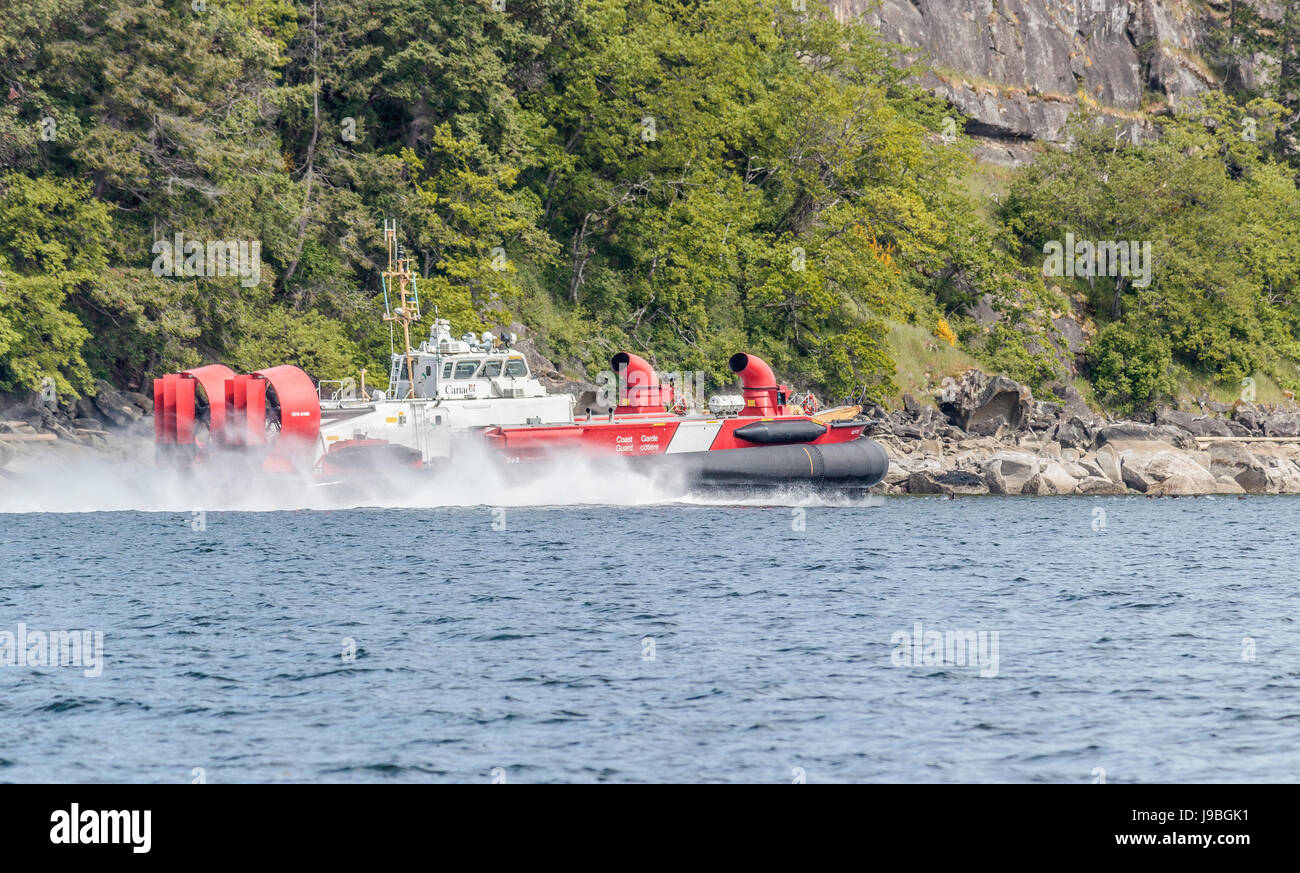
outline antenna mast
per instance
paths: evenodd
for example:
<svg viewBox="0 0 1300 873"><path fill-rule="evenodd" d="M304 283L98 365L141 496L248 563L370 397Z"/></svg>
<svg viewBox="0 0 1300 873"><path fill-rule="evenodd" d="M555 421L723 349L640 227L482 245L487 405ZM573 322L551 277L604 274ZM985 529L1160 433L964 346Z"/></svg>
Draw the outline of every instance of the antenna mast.
<svg viewBox="0 0 1300 873"><path fill-rule="evenodd" d="M384 219L384 233L388 254L388 267L382 274L385 300L385 321L398 322L402 325L408 373L408 391L405 400L414 396L414 361L411 344L410 324L421 320L417 281L413 268L413 259L405 254L405 250L397 241L397 219ZM390 306L390 300L395 303L396 307Z"/></svg>

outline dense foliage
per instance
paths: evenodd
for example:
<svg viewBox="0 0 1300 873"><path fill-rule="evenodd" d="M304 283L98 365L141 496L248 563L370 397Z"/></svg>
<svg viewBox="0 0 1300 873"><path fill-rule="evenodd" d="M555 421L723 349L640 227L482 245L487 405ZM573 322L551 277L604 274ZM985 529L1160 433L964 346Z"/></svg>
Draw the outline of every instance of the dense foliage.
<svg viewBox="0 0 1300 873"><path fill-rule="evenodd" d="M931 291L935 276L1015 270L956 191L965 155L938 138L943 106L907 84L894 52L863 26L840 24L823 8L768 0L368 0L205 0L36 0L13 6L0 21L0 159L3 203L0 389L31 388L50 370L65 394L85 390L92 374L140 385L148 375L215 357L242 368L283 361L302 363L320 378L344 375L386 353L389 333L377 316L381 218L396 217L425 274L425 294L460 331L520 321L541 330L546 351L569 369L596 369L620 346L646 353L665 369L701 370L724 379L726 357L743 348L765 355L787 376L838 393L866 383L878 397L893 390L887 321L934 327L942 313ZM251 288L232 277L154 275L152 246L180 233L184 240L257 240L261 247L261 281Z"/></svg>
<svg viewBox="0 0 1300 873"><path fill-rule="evenodd" d="M1261 370L1284 382L1296 348L1297 197L1282 136L1242 141L1237 121L1248 110L1266 133L1286 129L1285 109L1259 95L1246 109L1219 97L1169 123L1164 137L1134 146L1081 119L1076 149L1051 153L1015 179L1001 210L991 216L966 192L971 163L954 112L909 83L914 72L865 25L840 22L815 0L194 0L24 0L0 4L0 391L32 390L51 377L65 399L92 388L95 376L141 387L151 375L213 359L243 370L290 361L325 379L378 370L391 342L378 297L382 218L396 218L425 275L422 293L459 332L522 323L538 331L542 349L568 371L592 375L620 347L643 353L664 370L701 370L722 383L727 356L741 349L763 355L789 380L840 396L864 386L878 399L897 391L890 326L907 325L1036 385L1063 375L1066 354L1050 335L1052 315L1070 310L1070 283L1040 277L1042 243L1066 234L1153 241L1154 282L1142 289L1075 279L1101 326L1088 369L1103 398L1130 409L1171 394L1177 366L1233 377ZM257 241L260 277L154 272L156 244ZM964 315L988 294L998 315L992 325Z"/></svg>
<svg viewBox="0 0 1300 873"><path fill-rule="evenodd" d="M1285 387L1297 386L1300 326L1300 200L1292 170L1275 154L1276 140L1267 134L1279 128L1284 108L1261 97L1242 107L1220 93L1209 93L1163 122L1160 137L1142 145L1088 119L1078 119L1071 151L1053 151L1018 175L1004 204L1004 217L1026 246L1028 257L1041 257L1048 242L1072 233L1080 240L1131 240L1151 243L1148 281L1125 275L1071 278L1103 326L1090 351L1091 375L1101 397L1121 412L1150 407L1175 394L1178 375L1211 374L1231 384L1261 372Z"/></svg>

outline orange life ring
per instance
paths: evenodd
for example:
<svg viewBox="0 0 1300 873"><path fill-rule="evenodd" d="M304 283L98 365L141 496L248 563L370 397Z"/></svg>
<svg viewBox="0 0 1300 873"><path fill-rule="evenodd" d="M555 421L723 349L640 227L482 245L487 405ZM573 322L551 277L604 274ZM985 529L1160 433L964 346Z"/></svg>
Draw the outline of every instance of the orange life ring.
<svg viewBox="0 0 1300 873"><path fill-rule="evenodd" d="M811 416L818 411L819 407L818 400L812 392L808 392L803 401L802 406L804 413Z"/></svg>

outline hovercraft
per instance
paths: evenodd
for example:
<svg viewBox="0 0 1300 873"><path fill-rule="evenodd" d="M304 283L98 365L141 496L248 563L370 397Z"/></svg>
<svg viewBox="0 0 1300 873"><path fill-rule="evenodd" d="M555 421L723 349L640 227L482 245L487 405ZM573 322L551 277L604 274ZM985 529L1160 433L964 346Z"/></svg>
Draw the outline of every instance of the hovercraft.
<svg viewBox="0 0 1300 873"><path fill-rule="evenodd" d="M766 363L754 355L735 354L728 363L741 382L741 394L710 397L707 414L697 412L640 357L623 351L611 358L619 397L606 416L575 416L573 396L549 394L531 372L512 335L452 338L449 321L435 317L427 339L413 347L410 326L421 320L417 270L397 242L396 223L385 222L389 264L383 275L385 319L401 324L402 351L392 350L388 391L366 392L363 369L361 391L344 384L330 390L295 366L284 365L238 375L220 364L201 367L155 379L155 438L158 462L186 468L216 462L238 469L313 475L320 481L363 481L379 472L438 469L457 462L481 463L483 457L519 474L570 457L684 477L686 483L730 486L808 484L858 490L877 485L888 471L888 457L880 445L862 435L868 423L858 406L845 405L821 411L813 394L793 395Z"/></svg>

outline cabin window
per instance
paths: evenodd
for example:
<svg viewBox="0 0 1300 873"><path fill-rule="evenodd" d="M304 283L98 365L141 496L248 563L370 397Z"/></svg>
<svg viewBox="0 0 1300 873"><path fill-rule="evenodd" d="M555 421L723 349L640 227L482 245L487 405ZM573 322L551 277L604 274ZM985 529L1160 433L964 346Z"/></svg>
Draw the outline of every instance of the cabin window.
<svg viewBox="0 0 1300 873"><path fill-rule="evenodd" d="M426 365L425 370L425 376L431 376L432 373L432 369L431 365Z"/></svg>
<svg viewBox="0 0 1300 873"><path fill-rule="evenodd" d="M454 362L449 361L445 363L442 373L442 379L450 379L453 371Z"/></svg>
<svg viewBox="0 0 1300 873"><path fill-rule="evenodd" d="M469 360L456 363L454 379L463 380L472 378L477 370L481 361L479 360Z"/></svg>
<svg viewBox="0 0 1300 873"><path fill-rule="evenodd" d="M528 376L528 369L525 361L521 358L511 358L506 362L505 373L506 376L519 378Z"/></svg>
<svg viewBox="0 0 1300 873"><path fill-rule="evenodd" d="M503 362L499 359L490 359L484 365L481 376L485 378L492 378L500 376Z"/></svg>

